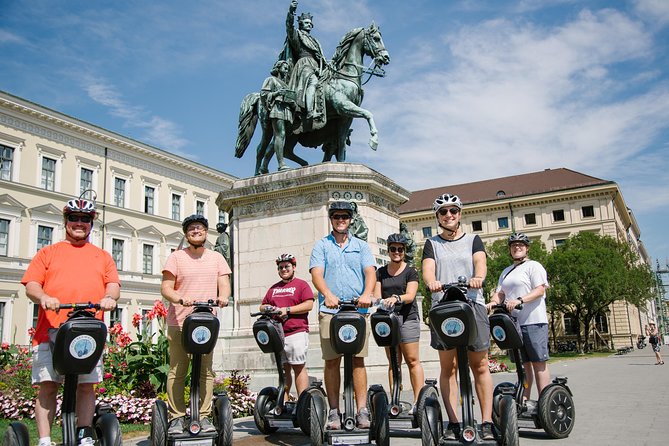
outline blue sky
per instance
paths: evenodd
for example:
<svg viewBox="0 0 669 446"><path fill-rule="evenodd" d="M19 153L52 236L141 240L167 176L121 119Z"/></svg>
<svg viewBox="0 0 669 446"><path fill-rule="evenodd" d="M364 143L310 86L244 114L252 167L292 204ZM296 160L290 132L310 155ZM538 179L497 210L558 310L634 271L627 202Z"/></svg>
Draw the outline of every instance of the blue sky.
<svg viewBox="0 0 669 446"><path fill-rule="evenodd" d="M407 189L414 190L562 167L617 182L640 225L643 240L652 257L664 262L669 256L669 239L666 229L669 213L669 2L662 0L601 1L537 0L504 1L390 0L301 0L297 10L314 14L314 31L329 58L341 37L351 28L378 23L391 58L386 78L373 78L366 86L363 106L373 112L379 129L380 146L376 153L367 146L369 134L364 121L356 122L346 161L363 163L390 177ZM288 0L117 1L50 0L0 1L0 53L4 62L0 74L0 89L64 113L240 177L252 176L257 135L243 159L233 157L240 101L247 93L259 90L282 45ZM298 147L295 151L312 163L321 161L321 151Z"/></svg>

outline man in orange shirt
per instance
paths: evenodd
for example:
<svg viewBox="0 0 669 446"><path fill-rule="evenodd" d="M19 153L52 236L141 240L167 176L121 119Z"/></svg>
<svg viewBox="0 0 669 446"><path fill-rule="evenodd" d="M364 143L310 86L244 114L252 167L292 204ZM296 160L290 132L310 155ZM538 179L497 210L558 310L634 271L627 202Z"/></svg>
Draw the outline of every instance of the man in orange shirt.
<svg viewBox="0 0 669 446"><path fill-rule="evenodd" d="M67 312L45 311L59 309L60 303L99 303L103 311L113 310L120 295L120 282L115 264L109 253L89 243L88 238L97 214L93 202L81 199L68 200L63 210L66 237L64 241L40 249L30 263L21 281L25 285L27 297L39 306L37 327L32 341L33 349L32 382L39 385L35 408L35 416L39 437L39 446L51 446L51 428L56 412L58 388L65 378L54 371L48 336L48 328L58 328L67 318ZM93 372L79 377L77 391L77 438L93 437L92 421L95 409L94 384L103 381L102 359ZM102 312L97 316L102 319Z"/></svg>
<svg viewBox="0 0 669 446"><path fill-rule="evenodd" d="M227 305L231 290L229 278L231 271L224 257L218 252L205 248L207 239L208 221L203 215L190 215L181 224L189 247L171 253L163 269L163 275L161 289L162 296L171 303L167 316L167 335L169 342L170 370L168 374L167 387L168 407L170 422L168 434L181 434L184 429L184 417L186 413L186 405L184 396L185 380L188 371L190 360L182 345L182 326L185 319L193 310L192 306L195 301L205 301L211 299L218 299L218 304L221 308ZM213 353L202 355L202 366L200 376L200 408L202 432L214 432L216 429L208 418L212 410L214 380L213 363Z"/></svg>

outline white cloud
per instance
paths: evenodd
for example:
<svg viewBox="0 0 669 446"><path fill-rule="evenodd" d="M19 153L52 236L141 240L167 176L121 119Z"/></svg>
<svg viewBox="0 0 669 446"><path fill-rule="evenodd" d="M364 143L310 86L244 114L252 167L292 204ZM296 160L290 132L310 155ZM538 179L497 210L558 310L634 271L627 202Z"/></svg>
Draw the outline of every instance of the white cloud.
<svg viewBox="0 0 669 446"><path fill-rule="evenodd" d="M86 79L84 89L92 100L108 108L111 115L122 119L124 126L144 129L145 133L141 139L158 147L172 151L178 155L185 156L181 149L189 144L188 140L181 136L181 128L176 124L158 116L152 116L141 107L135 106L126 102L113 86L98 80ZM192 160L197 157L188 155Z"/></svg>
<svg viewBox="0 0 669 446"><path fill-rule="evenodd" d="M468 27L444 37L449 46L433 56L435 60L451 56L452 67L445 69L437 66L422 75L403 71L401 80L378 80L368 90L364 105L374 113L381 130L379 154L361 152L354 155L388 172L392 172L400 184L411 189L423 188L564 166L594 174L619 176L616 169L622 161L650 145L669 121L669 94L665 85L645 82L657 75L630 71L624 66L633 65L652 55L652 40L639 23L614 10L590 11L584 10L573 21L551 28L499 19ZM356 123L355 138L358 146L367 140L364 125ZM389 129L382 123L393 123Z"/></svg>
<svg viewBox="0 0 669 446"><path fill-rule="evenodd" d="M657 23L660 25L666 25L669 21L669 3L665 0L636 0L634 3L636 9L639 14L649 21Z"/></svg>

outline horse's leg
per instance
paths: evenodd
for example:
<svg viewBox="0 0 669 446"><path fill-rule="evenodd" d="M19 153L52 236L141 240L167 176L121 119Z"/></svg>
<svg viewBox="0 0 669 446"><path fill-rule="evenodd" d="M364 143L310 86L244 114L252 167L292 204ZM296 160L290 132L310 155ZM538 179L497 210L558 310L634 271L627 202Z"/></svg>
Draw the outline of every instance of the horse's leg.
<svg viewBox="0 0 669 446"><path fill-rule="evenodd" d="M267 172L267 165L273 154L273 151L270 147L270 145L273 134L272 130L264 127L263 128L261 140L257 147L255 175L259 175ZM264 158L268 158L265 162Z"/></svg>
<svg viewBox="0 0 669 446"><path fill-rule="evenodd" d="M347 99L345 100L337 101L336 106L338 113L343 116L347 116L353 118L364 118L367 120L370 130L370 137L369 144L373 151L378 148L378 132L371 112L354 104L354 103ZM338 95L340 99L342 97Z"/></svg>
<svg viewBox="0 0 669 446"><path fill-rule="evenodd" d="M309 163L304 159L300 157L294 153L294 149L297 143L297 140L295 136L289 135L286 139L284 146L284 157L299 164L301 166L307 166Z"/></svg>

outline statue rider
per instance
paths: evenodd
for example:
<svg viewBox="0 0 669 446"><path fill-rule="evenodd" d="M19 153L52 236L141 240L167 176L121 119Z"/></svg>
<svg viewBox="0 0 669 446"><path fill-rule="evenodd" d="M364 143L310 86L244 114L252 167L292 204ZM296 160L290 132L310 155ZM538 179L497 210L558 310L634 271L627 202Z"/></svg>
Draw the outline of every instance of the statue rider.
<svg viewBox="0 0 669 446"><path fill-rule="evenodd" d="M298 30L294 28L295 13L298 4L298 0L292 0L287 14L286 25L287 41L294 64L288 83L289 89L295 91L297 95L297 104L307 111L307 119L315 119L321 115L316 109L315 102L316 85L322 69L326 61L320 44L310 33L313 25L311 13L303 13L297 18Z"/></svg>

